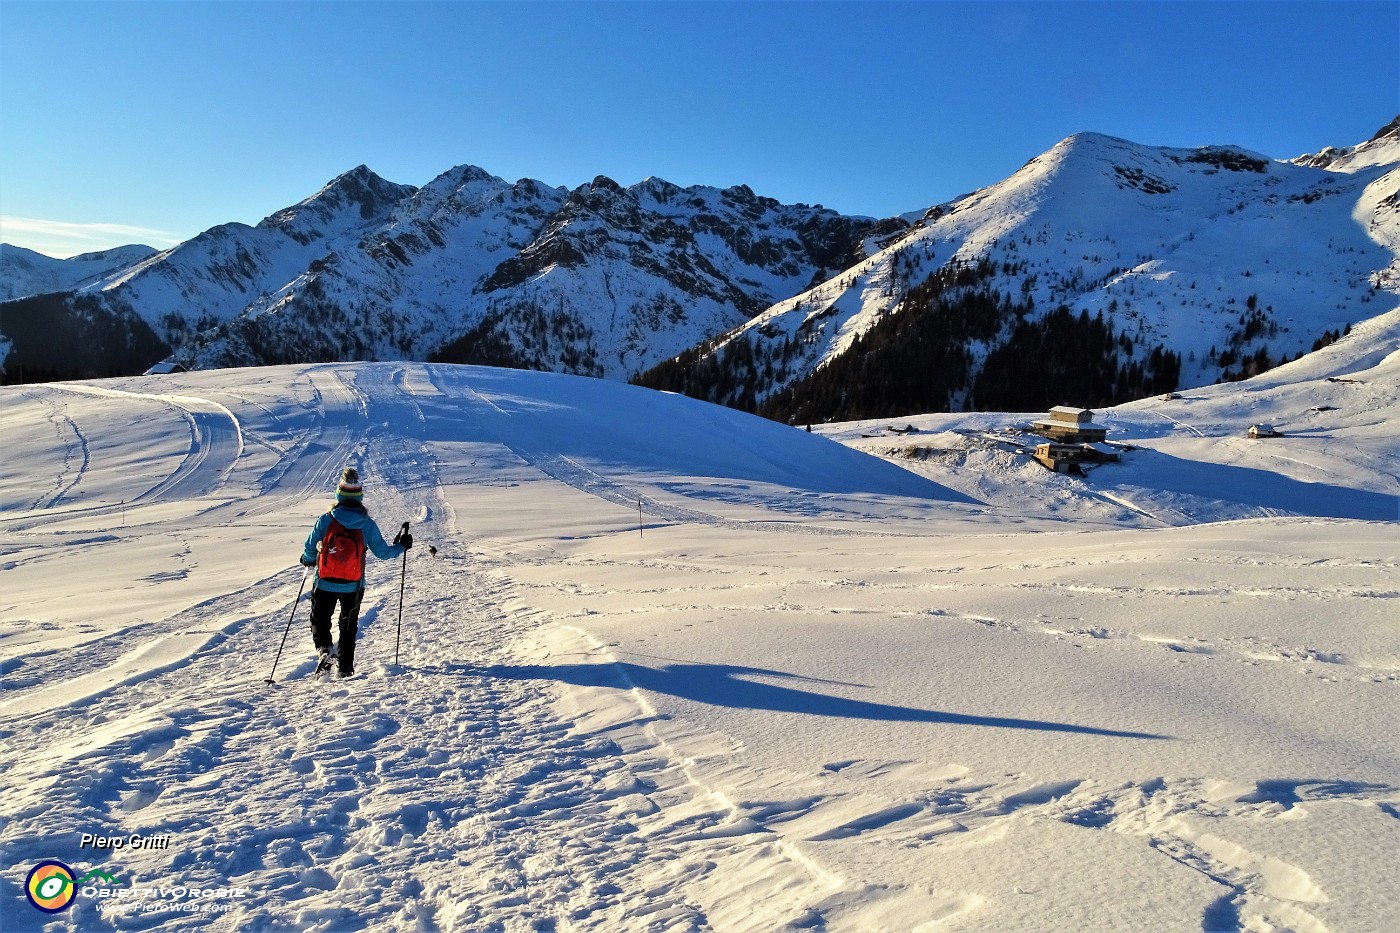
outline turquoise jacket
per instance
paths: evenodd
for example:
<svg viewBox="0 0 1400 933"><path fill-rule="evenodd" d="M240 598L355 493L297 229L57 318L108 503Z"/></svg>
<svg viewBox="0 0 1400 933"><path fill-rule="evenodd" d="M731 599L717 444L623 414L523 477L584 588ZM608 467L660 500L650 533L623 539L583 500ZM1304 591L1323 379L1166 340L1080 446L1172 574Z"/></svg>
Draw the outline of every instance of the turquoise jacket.
<svg viewBox="0 0 1400 933"><path fill-rule="evenodd" d="M386 542L379 528L361 505L340 502L318 518L305 542L301 562L305 565L315 566L317 559L318 547L324 538L333 519L348 529L360 529L368 550L378 558L386 560L396 558L407 550L400 544L391 544ZM327 592L353 592L363 588L363 579L357 582L347 583L323 581L317 579L316 587Z"/></svg>

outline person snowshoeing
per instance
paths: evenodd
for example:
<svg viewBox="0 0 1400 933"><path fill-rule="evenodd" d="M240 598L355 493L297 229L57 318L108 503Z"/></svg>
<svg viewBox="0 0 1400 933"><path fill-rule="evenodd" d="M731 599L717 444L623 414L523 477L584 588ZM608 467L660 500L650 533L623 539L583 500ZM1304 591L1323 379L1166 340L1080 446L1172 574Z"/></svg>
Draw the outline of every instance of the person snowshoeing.
<svg viewBox="0 0 1400 933"><path fill-rule="evenodd" d="M343 677L353 674L359 611L364 589L365 554L367 550L380 559L389 560L405 553L412 545L412 536L405 531L391 543L385 541L380 530L363 505L363 488L356 468L347 467L340 478L335 505L318 518L306 540L300 560L303 565L316 568L316 584L312 593L310 616L313 644L318 654L318 670L328 670L332 662L331 617L337 603L339 608L338 674Z"/></svg>

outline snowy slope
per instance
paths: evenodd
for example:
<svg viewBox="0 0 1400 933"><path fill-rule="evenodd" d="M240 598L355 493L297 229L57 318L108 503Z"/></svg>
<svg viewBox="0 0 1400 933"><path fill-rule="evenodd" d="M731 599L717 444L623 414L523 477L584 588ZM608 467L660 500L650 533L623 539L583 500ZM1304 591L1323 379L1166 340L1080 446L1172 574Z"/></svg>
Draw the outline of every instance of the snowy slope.
<svg viewBox="0 0 1400 933"><path fill-rule="evenodd" d="M854 447L889 459L976 497L1016 498L1025 514L1118 524L1175 526L1291 515L1386 521L1400 520L1400 438L1390 400L1400 379L1400 310L1367 321L1337 343L1245 382L1205 387L1099 411L1095 419L1109 427L1108 442L1122 452L1123 463L1099 466L1086 478L1050 474L1023 452L1046 440L1032 431L1031 421L1045 418L1045 412L939 414L822 426L820 432ZM1271 441L1250 440L1246 430L1259 422L1271 425L1285 436Z"/></svg>
<svg viewBox="0 0 1400 933"><path fill-rule="evenodd" d="M1137 346L1140 363L1149 348L1160 347L1182 357L1180 386L1200 385L1239 371L1262 351L1272 363L1308 352L1318 340L1394 308L1400 284L1400 142L1392 125L1362 146L1282 163L1233 147L1176 148L1147 146L1089 132L1069 137L1003 181L928 212L912 231L849 272L781 302L705 350L714 354L744 340L748 355L777 361L751 388L760 402L850 351L859 336L910 307L910 294L938 272L985 263L990 273L976 284L1022 306L1022 316L1033 321L1059 306L1097 316ZM949 403L955 410L975 403L970 388L990 350L1005 343L1020 318L1007 315L992 336L970 341L971 377ZM912 374L896 371L887 378L909 380Z"/></svg>
<svg viewBox="0 0 1400 933"><path fill-rule="evenodd" d="M1400 909L1393 854L1400 841L1396 524L1395 421L1400 405L1395 313L1264 379L1104 413L1115 433L1141 445L1131 461L1071 486L1046 473L1012 475L943 457L892 462L855 450L870 426L833 427L847 444L668 394L570 376L420 363L305 365L0 389L0 731L0 927L7 930L147 929L160 921L208 930L1382 930ZM315 682L294 560L344 464L363 467L369 507L386 531L409 519L418 543L404 563L371 561L355 679ZM44 858L112 874L51 919L24 902L25 876ZM169 840L168 848L83 848L82 835ZM1288 438L1245 443L1238 429L1263 418L1284 425ZM1018 422L929 423L924 439ZM290 636L271 687L266 681L290 618Z"/></svg>
<svg viewBox="0 0 1400 933"><path fill-rule="evenodd" d="M156 253L155 248L139 245L131 245L93 253L87 253L64 259L56 259L22 247L0 243L0 302L37 294L72 290L81 287L141 261Z"/></svg>

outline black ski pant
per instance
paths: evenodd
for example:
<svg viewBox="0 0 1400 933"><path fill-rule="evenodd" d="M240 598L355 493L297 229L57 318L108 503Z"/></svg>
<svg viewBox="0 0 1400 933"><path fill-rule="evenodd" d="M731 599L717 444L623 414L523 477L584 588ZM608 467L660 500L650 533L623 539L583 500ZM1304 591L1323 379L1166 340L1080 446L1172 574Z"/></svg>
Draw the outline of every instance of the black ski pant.
<svg viewBox="0 0 1400 933"><path fill-rule="evenodd" d="M318 587L313 593L311 599L311 623L313 643L318 652L331 647L331 615L339 603L339 639L338 660L340 671L352 672L358 626L358 620L363 588L349 593L326 591Z"/></svg>

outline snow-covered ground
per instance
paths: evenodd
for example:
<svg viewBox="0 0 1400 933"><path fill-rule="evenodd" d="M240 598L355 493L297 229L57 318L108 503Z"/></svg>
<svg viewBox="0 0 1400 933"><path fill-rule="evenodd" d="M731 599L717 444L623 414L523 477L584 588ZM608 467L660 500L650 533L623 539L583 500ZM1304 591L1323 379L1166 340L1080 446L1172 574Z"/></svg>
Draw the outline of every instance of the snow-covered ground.
<svg viewBox="0 0 1400 933"><path fill-rule="evenodd" d="M799 431L676 396L567 376L415 363L298 366L0 389L0 928L284 930L918 930L1387 931L1400 913L1400 585L1399 312L1369 322L1330 349L1255 380L1101 412L1113 441L1137 448L1082 479L1053 475L1016 452L1025 415L947 415ZM370 510L387 534L411 520L417 544L405 562L371 562L355 678L314 679L297 551L345 464L362 468ZM29 869L47 859L121 880L87 880L66 912L45 916L24 899ZM82 834L169 844L96 849ZM1248 441L1244 430L1270 421L1285 437ZM266 682L290 618L292 629L272 686Z"/></svg>

